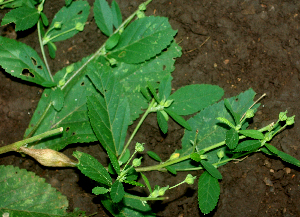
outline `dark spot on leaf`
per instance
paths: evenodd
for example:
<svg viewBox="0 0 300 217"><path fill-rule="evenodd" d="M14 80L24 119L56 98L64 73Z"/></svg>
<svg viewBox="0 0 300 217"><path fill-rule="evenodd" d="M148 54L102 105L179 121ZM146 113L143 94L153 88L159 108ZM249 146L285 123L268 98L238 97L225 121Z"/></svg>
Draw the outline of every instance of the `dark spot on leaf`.
<svg viewBox="0 0 300 217"><path fill-rule="evenodd" d="M166 65L163 65L163 70L167 69L166 68Z"/></svg>
<svg viewBox="0 0 300 217"><path fill-rule="evenodd" d="M77 13L78 15L82 14L83 11L82 10Z"/></svg>
<svg viewBox="0 0 300 217"><path fill-rule="evenodd" d="M238 101L240 99L236 98L235 101Z"/></svg>
<svg viewBox="0 0 300 217"><path fill-rule="evenodd" d="M85 85L84 81L79 85L84 86Z"/></svg>
<svg viewBox="0 0 300 217"><path fill-rule="evenodd" d="M105 92L107 92L106 88L104 91Z"/></svg>
<svg viewBox="0 0 300 217"><path fill-rule="evenodd" d="M39 65L38 67L37 65L37 68L42 70L43 68L43 67Z"/></svg>
<svg viewBox="0 0 300 217"><path fill-rule="evenodd" d="M65 130L67 133L70 129L70 127L67 127Z"/></svg>
<svg viewBox="0 0 300 217"><path fill-rule="evenodd" d="M32 73L27 69L23 69L22 74L23 75L27 77L31 77L34 78L35 77L33 73Z"/></svg>
<svg viewBox="0 0 300 217"><path fill-rule="evenodd" d="M32 57L29 58L31 59L33 64L36 66L37 65L37 61Z"/></svg>
<svg viewBox="0 0 300 217"><path fill-rule="evenodd" d="M48 97L48 94L43 95L46 97Z"/></svg>
<svg viewBox="0 0 300 217"><path fill-rule="evenodd" d="M75 131L74 133L73 131L72 136L76 135Z"/></svg>

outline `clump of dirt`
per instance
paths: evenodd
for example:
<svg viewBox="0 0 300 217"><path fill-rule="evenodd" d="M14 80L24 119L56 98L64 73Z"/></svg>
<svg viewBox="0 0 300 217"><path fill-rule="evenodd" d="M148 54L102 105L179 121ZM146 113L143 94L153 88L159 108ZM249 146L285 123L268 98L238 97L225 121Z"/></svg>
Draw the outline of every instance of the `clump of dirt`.
<svg viewBox="0 0 300 217"><path fill-rule="evenodd" d="M172 85L175 90L185 85L196 83L205 83L218 85L225 90L225 97L233 96L252 87L259 95L267 93L251 127L261 127L276 120L279 112L288 110L290 115L296 114L296 124L272 139L272 145L300 160L299 130L300 104L299 100L300 86L300 14L300 2L272 0L260 1L207 1L154 0L147 8L147 15L163 16L168 17L173 28L179 30L176 38L183 50L183 56L177 60L173 74L174 79ZM254 154L243 160L228 164L220 168L223 178L221 182L221 194L218 205L209 216L219 217L236 216L300 216L299 197L300 171L293 166L262 154ZM1 69L0 80L0 130L1 146L21 140L42 92L41 88L11 77ZM14 152L1 155L0 164L17 166L34 172L48 182L70 200L70 210L78 206L89 214L97 212L96 216L110 216L102 207L98 198L91 194L91 182L74 169L51 169L41 166L30 158L24 158ZM57 43L58 50L56 60L50 60L50 68L54 72L94 52L106 39L97 28L94 19L90 15L85 31L66 41ZM163 136L157 126L154 116L149 116L140 130L135 140L146 144L146 151L151 150L159 153L162 159L167 159L174 150L180 148L183 130L172 122L168 134ZM170 200L154 203L153 208L158 216L201 216L197 201L197 183L191 187L181 186L170 193ZM29 45L39 52L38 38L35 28L15 34L10 27L1 30L1 35L7 35ZM150 182L161 186L172 185L185 178L186 173L180 173L176 176L167 173L149 172ZM74 145L63 152L70 157L75 149L91 154L104 164L106 157L98 143L86 145ZM45 13L50 19L64 5L64 1L55 0L45 2ZM129 16L142 1L117 0L125 17ZM145 155L145 162L152 163ZM0 14L1 20L7 10ZM201 171L192 174L199 176ZM90 6L94 2L89 0Z"/></svg>

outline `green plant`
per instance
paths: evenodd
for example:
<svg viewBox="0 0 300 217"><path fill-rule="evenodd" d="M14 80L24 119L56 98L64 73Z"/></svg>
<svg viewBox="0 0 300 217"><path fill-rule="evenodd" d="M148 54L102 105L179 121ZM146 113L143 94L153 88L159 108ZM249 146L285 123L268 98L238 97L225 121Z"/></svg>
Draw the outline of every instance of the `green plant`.
<svg viewBox="0 0 300 217"><path fill-rule="evenodd" d="M253 102L255 92L251 89L235 97L219 101L223 95L223 90L218 86L203 84L196 84L183 87L171 94L171 73L174 69L174 59L181 55L181 50L174 38L176 31L172 29L167 19L163 17L145 16L144 11L151 0L146 1L129 17L124 22L117 3L113 1L110 7L105 0L96 0L93 7L95 20L99 28L109 39L93 54L59 71L53 77L47 62L44 47L47 46L51 57L55 58L56 49L55 42L68 39L84 29L90 7L86 1L66 1L66 5L56 15L50 25L43 11L44 1L33 0L3 1L0 5L17 8L7 13L2 22L2 26L13 21L16 25L16 31L24 30L37 25L40 45L44 62L33 49L17 41L1 37L0 44L1 65L7 73L17 77L44 86L45 90L22 141L0 148L0 153L15 151L30 155L45 166L67 166L76 167L84 174L98 183L93 190L94 194L101 195L103 204L109 212L116 216L154 216L147 201L164 200L172 189L180 184L193 184L196 177L189 175L176 186L153 186L142 172L154 170L167 171L175 175L180 171L204 170L198 181L198 198L200 211L206 214L210 212L216 207L220 192L219 181L223 177L217 168L232 160L239 159L254 152L261 152L278 157L299 167L300 161L278 150L268 143L273 137L287 126L294 124L294 117L287 117L287 112L280 113L278 121L258 130L251 130L247 128L259 105ZM158 125L163 133L167 133L169 117L186 129L182 142L182 148L171 155L164 163L156 152L147 152L148 155L159 163L153 166L141 167L141 158L136 158L136 152L144 152L144 143L137 143L134 150L130 146L134 137L145 119L151 113L156 113ZM106 168L90 155L77 151L73 155L78 159L76 163L57 151L72 143L86 143L98 140L109 156L110 164ZM44 214L49 216L66 215L67 202L63 201L62 205L56 207L57 212L50 213L45 209L36 214L37 210L22 206L12 207L0 201L0 214L6 213L20 215L25 211L37 216ZM150 194L142 197L125 192L124 183L147 188ZM134 122L142 114L130 138L125 142L128 126ZM12 176L5 167L1 167L2 181ZM181 116L194 115L187 121ZM144 184L137 181L140 173ZM25 198L33 189L27 189ZM37 192L43 190L40 186Z"/></svg>

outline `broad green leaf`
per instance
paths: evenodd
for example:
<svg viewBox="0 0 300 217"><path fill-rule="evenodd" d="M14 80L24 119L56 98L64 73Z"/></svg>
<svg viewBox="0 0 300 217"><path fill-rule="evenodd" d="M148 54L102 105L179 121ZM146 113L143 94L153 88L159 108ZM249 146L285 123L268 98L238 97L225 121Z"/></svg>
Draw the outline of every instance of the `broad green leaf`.
<svg viewBox="0 0 300 217"><path fill-rule="evenodd" d="M172 110L169 108L165 108L164 111L166 111L168 114L169 115L173 118L172 119L182 126L186 129L188 130L192 130L192 129L188 122L184 121L186 120L180 116Z"/></svg>
<svg viewBox="0 0 300 217"><path fill-rule="evenodd" d="M80 143L96 141L97 139L90 124L86 104L87 96L94 94L99 93L91 82L90 79L85 76L86 70L85 68L77 77L78 78L73 80L63 89L64 97L64 107L58 112L51 106L48 108L51 101L51 89L45 89L40 100L36 110L25 133L25 137L28 135L38 122L44 111L48 111L43 120L33 135L37 135L57 127L63 127L64 129L63 133L59 136L51 137L45 140L39 141L31 146L37 149L42 148L50 148L57 151L62 149L69 144L80 142ZM63 78L66 73L66 67L55 74L54 79L57 83ZM87 61L87 57L81 61L74 64L74 71L76 71L81 65ZM66 79L73 75L73 72L67 75Z"/></svg>
<svg viewBox="0 0 300 217"><path fill-rule="evenodd" d="M205 160L201 160L201 163L205 170L213 177L217 179L222 179L222 175L221 174L213 165L209 163Z"/></svg>
<svg viewBox="0 0 300 217"><path fill-rule="evenodd" d="M218 86L214 85L202 84L193 84L195 85L191 85L185 86L179 89L168 98L170 100L175 100L169 108L171 110L179 115L189 115L199 111L221 99L224 93L223 89Z"/></svg>
<svg viewBox="0 0 300 217"><path fill-rule="evenodd" d="M78 162L77 166L80 171L85 175L93 180L103 184L107 186L112 186L112 180L109 174L106 169L102 166L102 164L95 159L95 158L88 154L78 151L73 152L73 156L77 158L79 162Z"/></svg>
<svg viewBox="0 0 300 217"><path fill-rule="evenodd" d="M250 137L254 139L264 139L264 137L263 133L259 132L261 131L255 130L240 130L239 133L243 134L245 136Z"/></svg>
<svg viewBox="0 0 300 217"><path fill-rule="evenodd" d="M278 155L279 150L273 146L266 143L265 146L269 151L276 155Z"/></svg>
<svg viewBox="0 0 300 217"><path fill-rule="evenodd" d="M46 180L37 176L33 173L28 171L11 166L0 165L0 216L8 216L37 217L53 217L64 216L67 214L66 211L68 204L67 198L64 196L49 184L44 182Z"/></svg>
<svg viewBox="0 0 300 217"><path fill-rule="evenodd" d="M110 161L113 166L113 167L117 174L120 174L120 167L119 162L115 154L109 149L107 149L107 151Z"/></svg>
<svg viewBox="0 0 300 217"><path fill-rule="evenodd" d="M206 171L200 176L198 183L198 201L199 207L201 211L203 214L207 214L211 212L216 206L219 198L220 192L220 188L218 180L212 176Z"/></svg>
<svg viewBox="0 0 300 217"><path fill-rule="evenodd" d="M224 99L224 104L229 111L233 117L234 119L235 125L238 125L240 122L240 115L235 112L234 111L231 106L231 105L227 99Z"/></svg>
<svg viewBox="0 0 300 217"><path fill-rule="evenodd" d="M171 75L167 75L166 77L162 79L159 85L158 91L159 95L159 97L160 101L165 100L167 100L171 93L171 83L172 79L173 79Z"/></svg>
<svg viewBox="0 0 300 217"><path fill-rule="evenodd" d="M27 6L23 6L18 8L17 8L5 14L4 18L2 20L1 25L5 25L12 22L16 24L15 32L16 31L22 31L28 29L32 27L37 23L40 16L40 15L36 9L35 8L31 8Z"/></svg>
<svg viewBox="0 0 300 217"><path fill-rule="evenodd" d="M113 32L113 14L111 9L108 4L106 0L96 0L94 3L94 7L93 12L94 10L94 16L96 23L99 28L106 36L110 36Z"/></svg>
<svg viewBox="0 0 300 217"><path fill-rule="evenodd" d="M110 50L114 48L118 43L119 42L120 34L118 33L116 33L111 36L110 37L106 42L105 47L106 50Z"/></svg>
<svg viewBox="0 0 300 217"><path fill-rule="evenodd" d="M140 183L135 181L130 181L132 180L128 181L130 180L124 180L124 183L130 184L135 186L142 187L146 187L144 185Z"/></svg>
<svg viewBox="0 0 300 217"><path fill-rule="evenodd" d="M284 161L294 165L298 167L300 167L300 161L297 159L293 157L286 153L279 151L278 152L278 157L279 157Z"/></svg>
<svg viewBox="0 0 300 217"><path fill-rule="evenodd" d="M261 142L258 140L248 140L241 142L237 147L237 148L232 151L236 152L251 151L254 151L261 147Z"/></svg>
<svg viewBox="0 0 300 217"><path fill-rule="evenodd" d="M234 149L236 148L238 144L239 138L237 131L234 129L232 128L226 132L226 135L225 140L226 144L230 149Z"/></svg>
<svg viewBox="0 0 300 217"><path fill-rule="evenodd" d="M107 197L102 199L101 202L104 206L113 216L118 217L153 217L156 215L152 213L151 208L149 205L144 203L140 200L126 197L126 195L130 195L126 193L125 192L125 196L123 199L120 203L114 203L111 198Z"/></svg>
<svg viewBox="0 0 300 217"><path fill-rule="evenodd" d="M140 173L148 189L151 195L152 191L151 186L149 181L147 177L142 173Z"/></svg>
<svg viewBox="0 0 300 217"><path fill-rule="evenodd" d="M217 120L217 117L223 117L233 122L233 118L224 105L224 101L220 101L220 102L206 108L196 115L187 121L190 125L192 127L192 131L185 131L182 141L182 149L177 151L181 157L191 154L193 151L193 146L190 141L194 141L197 129L199 131L197 139L197 150L201 150L208 147L218 143L224 141L226 136L228 129ZM239 114L244 114L247 109L253 104L253 100L255 93L251 88L245 92L240 94L239 96L228 99L234 110ZM213 164L219 161L217 154L218 151L222 150L225 152L226 148L224 145L223 147L213 150L206 154L208 158L209 163ZM176 169L184 169L193 168L201 166L200 164L191 164L191 160L187 160L183 162L174 165ZM228 159L228 155L227 157L226 154L222 160Z"/></svg>
<svg viewBox="0 0 300 217"><path fill-rule="evenodd" d="M52 30L46 33L48 37L49 37L51 42L55 42L65 40L72 37L80 31L75 28L75 27L77 23L81 23L81 24L85 25L86 22L90 11L90 7L87 1L75 1L68 7L65 6L60 9L55 15L49 28L50 29ZM54 28L54 23L58 22L62 23L61 28Z"/></svg>
<svg viewBox="0 0 300 217"><path fill-rule="evenodd" d="M1 60L0 64L4 69L5 71L13 76L20 78L24 80L32 82L37 84L42 85L42 83L48 81L52 81L43 62L38 55L35 50L28 46L22 43L15 40L3 37L0 36L0 46Z"/></svg>
<svg viewBox="0 0 300 217"><path fill-rule="evenodd" d="M122 152L124 144L128 126L130 122L130 111L128 102L126 96L124 96L122 87L113 74L108 71L105 71L96 73L96 71L90 70L88 74L89 77L98 90L102 93L102 96L98 95L89 96L87 101L89 113L91 124L96 135L98 139L104 147L106 149L110 149L117 156Z"/></svg>
<svg viewBox="0 0 300 217"><path fill-rule="evenodd" d="M173 30L168 22L167 18L163 17L159 17L149 16L151 17L146 17L136 20L129 25L124 31L121 35L120 39L118 44L112 52L108 53L108 57L116 59L118 61L128 63L140 63L150 59L158 54L170 44L177 31Z"/></svg>
<svg viewBox="0 0 300 217"><path fill-rule="evenodd" d="M103 187L95 187L92 189L92 193L96 195L103 194L107 193L109 190Z"/></svg>
<svg viewBox="0 0 300 217"><path fill-rule="evenodd" d="M159 162L162 162L161 158L154 152L150 151L147 151L148 156L155 160Z"/></svg>
<svg viewBox="0 0 300 217"><path fill-rule="evenodd" d="M64 104L64 95L61 89L59 88L54 89L56 90L51 91L51 98L52 104L54 107L56 111L60 111L62 108Z"/></svg>
<svg viewBox="0 0 300 217"><path fill-rule="evenodd" d="M122 24L122 15L119 7L116 1L114 0L113 0L111 5L111 9L113 18L113 24L116 29Z"/></svg>
<svg viewBox="0 0 300 217"><path fill-rule="evenodd" d="M163 133L166 134L168 130L168 123L165 118L161 111L157 111L157 121L160 128Z"/></svg>
<svg viewBox="0 0 300 217"><path fill-rule="evenodd" d="M120 202L123 198L125 194L124 188L122 183L118 181L115 181L112 186L111 188L110 195L112 199L113 202L116 203Z"/></svg>
<svg viewBox="0 0 300 217"><path fill-rule="evenodd" d="M167 166L165 167L171 174L176 175L177 173L177 172L175 168L171 166Z"/></svg>
<svg viewBox="0 0 300 217"><path fill-rule="evenodd" d="M175 69L174 66L175 58L181 56L181 49L174 41L168 49L156 57L144 63L140 64L131 64L121 63L113 69L113 72L122 85L127 96L129 101L132 121L138 118L140 114L144 112L143 109L145 109L149 106L147 101L140 91L141 88L147 86L147 80L156 88L157 82L161 81L164 77L168 75Z"/></svg>

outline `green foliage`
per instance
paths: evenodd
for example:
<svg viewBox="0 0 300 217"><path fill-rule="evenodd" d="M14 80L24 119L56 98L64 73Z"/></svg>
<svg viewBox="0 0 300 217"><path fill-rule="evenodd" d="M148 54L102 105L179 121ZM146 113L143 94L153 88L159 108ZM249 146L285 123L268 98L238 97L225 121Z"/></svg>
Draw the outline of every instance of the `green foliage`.
<svg viewBox="0 0 300 217"><path fill-rule="evenodd" d="M96 23L101 31L107 36L110 36L113 32L113 14L111 9L108 4L106 0L96 0L94 3L94 16ZM117 19L116 17L115 19Z"/></svg>
<svg viewBox="0 0 300 217"><path fill-rule="evenodd" d="M209 163L205 160L201 160L201 163L205 170L213 177L217 179L222 179L222 175L221 174L213 165Z"/></svg>
<svg viewBox="0 0 300 217"><path fill-rule="evenodd" d="M198 199L199 207L201 211L203 214L207 214L211 212L216 206L219 198L220 192L220 187L218 181L218 179L211 176L206 170L200 177L198 181Z"/></svg>
<svg viewBox="0 0 300 217"><path fill-rule="evenodd" d="M45 183L45 180L37 176L33 173L28 171L11 166L6 166L0 165L0 215L4 217L6 212L11 216L20 216L25 217L29 216L34 217L51 217L62 216L66 215L66 210L68 206L68 202L66 197L57 192L55 188L52 188L50 184Z"/></svg>
<svg viewBox="0 0 300 217"><path fill-rule="evenodd" d="M110 195L113 202L116 203L120 202L123 198L125 194L124 188L122 183L118 181L115 181L111 187Z"/></svg>
<svg viewBox="0 0 300 217"><path fill-rule="evenodd" d="M248 140L241 142L235 150L234 148L234 152L252 151L254 151L261 147L261 142L258 140Z"/></svg>
<svg viewBox="0 0 300 217"><path fill-rule="evenodd" d="M248 137L255 139L264 139L264 136L260 131L256 130L241 130L238 132Z"/></svg>
<svg viewBox="0 0 300 217"><path fill-rule="evenodd" d="M159 162L162 162L161 158L154 152L150 151L147 151L147 153L149 156L150 157L155 160Z"/></svg>
<svg viewBox="0 0 300 217"><path fill-rule="evenodd" d="M234 129L232 128L226 132L226 134L225 141L227 146L231 149L235 149L238 144L239 139L238 132Z"/></svg>

